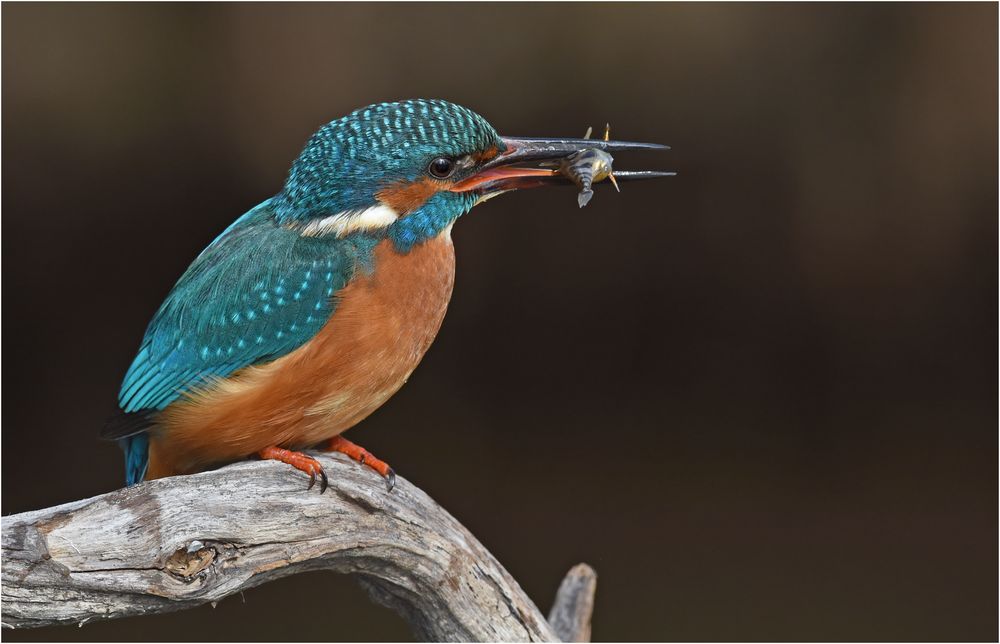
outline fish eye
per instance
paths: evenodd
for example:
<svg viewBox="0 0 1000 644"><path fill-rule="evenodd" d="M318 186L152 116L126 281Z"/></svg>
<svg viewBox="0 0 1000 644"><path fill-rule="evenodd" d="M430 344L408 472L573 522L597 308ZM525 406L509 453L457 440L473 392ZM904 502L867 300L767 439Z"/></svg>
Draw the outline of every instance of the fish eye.
<svg viewBox="0 0 1000 644"><path fill-rule="evenodd" d="M434 177L440 179L444 179L449 177L454 173L456 166L456 162L452 159L445 157L439 157L430 162L428 169L429 173Z"/></svg>

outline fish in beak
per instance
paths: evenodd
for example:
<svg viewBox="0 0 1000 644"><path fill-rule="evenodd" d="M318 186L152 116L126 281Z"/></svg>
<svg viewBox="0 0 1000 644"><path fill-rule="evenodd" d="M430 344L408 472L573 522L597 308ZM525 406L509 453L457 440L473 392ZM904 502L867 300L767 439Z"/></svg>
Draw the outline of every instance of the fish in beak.
<svg viewBox="0 0 1000 644"><path fill-rule="evenodd" d="M590 184L612 175L616 181L625 181L673 176L675 172L611 170L612 152L639 150L665 150L670 148L661 144L590 139L565 139L501 137L505 147L504 151L483 164L471 175L453 185L450 190L458 192L474 191L483 200L506 191L552 185L577 184L581 189L581 208L589 200Z"/></svg>

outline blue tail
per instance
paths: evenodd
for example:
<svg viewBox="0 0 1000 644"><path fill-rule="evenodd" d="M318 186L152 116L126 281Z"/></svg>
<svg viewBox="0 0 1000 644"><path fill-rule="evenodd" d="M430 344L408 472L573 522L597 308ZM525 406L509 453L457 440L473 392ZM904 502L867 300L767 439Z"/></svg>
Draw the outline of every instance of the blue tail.
<svg viewBox="0 0 1000 644"><path fill-rule="evenodd" d="M148 447L149 443L148 434L144 432L118 440L118 442L125 454L126 484L130 486L141 482L145 475L148 464Z"/></svg>

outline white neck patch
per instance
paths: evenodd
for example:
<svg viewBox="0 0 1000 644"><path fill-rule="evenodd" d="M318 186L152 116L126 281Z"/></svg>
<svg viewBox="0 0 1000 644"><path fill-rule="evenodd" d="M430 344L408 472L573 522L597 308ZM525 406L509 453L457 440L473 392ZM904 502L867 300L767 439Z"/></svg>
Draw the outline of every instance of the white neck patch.
<svg viewBox="0 0 1000 644"><path fill-rule="evenodd" d="M317 237L332 235L343 237L353 232L368 231L387 227L395 222L399 216L395 210L384 204L380 204L362 210L341 212L324 218L312 220L304 225L296 226L297 230L304 236Z"/></svg>

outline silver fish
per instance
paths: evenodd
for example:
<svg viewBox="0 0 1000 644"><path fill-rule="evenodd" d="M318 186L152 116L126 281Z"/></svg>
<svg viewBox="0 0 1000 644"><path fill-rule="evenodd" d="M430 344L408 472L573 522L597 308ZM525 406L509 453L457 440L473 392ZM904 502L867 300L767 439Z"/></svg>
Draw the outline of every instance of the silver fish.
<svg viewBox="0 0 1000 644"><path fill-rule="evenodd" d="M620 189L613 173L613 156L604 151L596 148L586 148L562 159L558 164L558 172L572 181L581 189L578 195L578 203L581 208L587 205L593 196L592 185L608 178L620 193ZM610 135L610 126L606 125L604 140L608 142ZM592 133L592 128L588 128L584 138L589 139Z"/></svg>

